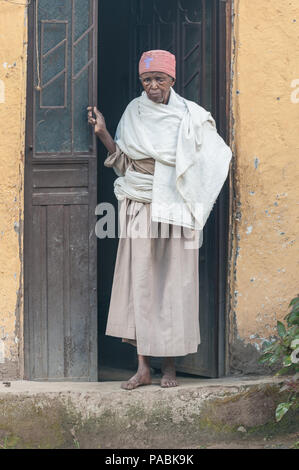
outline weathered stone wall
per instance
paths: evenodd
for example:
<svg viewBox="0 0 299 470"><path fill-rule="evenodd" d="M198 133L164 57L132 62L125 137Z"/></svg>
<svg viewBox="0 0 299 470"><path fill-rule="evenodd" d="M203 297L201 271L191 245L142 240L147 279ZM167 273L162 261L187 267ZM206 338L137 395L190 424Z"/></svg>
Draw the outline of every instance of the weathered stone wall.
<svg viewBox="0 0 299 470"><path fill-rule="evenodd" d="M298 243L299 221L298 214L299 188L298 184L299 168L299 150L298 137L299 115L299 29L298 0L234 0L233 59L233 82L232 95L233 115L234 177L235 199L233 219L234 238L233 255L231 270L232 292L230 365L232 370L246 372L258 371L256 360L264 340L276 334L276 322L283 319L288 312L289 301L299 292L298 274L299 270Z"/></svg>
<svg viewBox="0 0 299 470"><path fill-rule="evenodd" d="M0 6L0 176L0 320L0 377L18 377L22 371L22 316L23 312L22 293L23 253L22 246L23 211L24 150L25 98L27 48L26 8L22 5L18 5L1 1Z"/></svg>

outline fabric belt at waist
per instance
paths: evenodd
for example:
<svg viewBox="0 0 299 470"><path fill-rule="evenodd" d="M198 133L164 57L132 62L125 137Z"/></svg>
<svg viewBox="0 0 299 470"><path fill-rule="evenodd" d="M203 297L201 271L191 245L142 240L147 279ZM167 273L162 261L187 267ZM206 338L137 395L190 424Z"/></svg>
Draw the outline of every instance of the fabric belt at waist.
<svg viewBox="0 0 299 470"><path fill-rule="evenodd" d="M132 171L128 168L124 176L118 177L114 182L114 192L117 199L120 200L127 198L140 202L151 202L152 200L153 175L141 173L136 171Z"/></svg>

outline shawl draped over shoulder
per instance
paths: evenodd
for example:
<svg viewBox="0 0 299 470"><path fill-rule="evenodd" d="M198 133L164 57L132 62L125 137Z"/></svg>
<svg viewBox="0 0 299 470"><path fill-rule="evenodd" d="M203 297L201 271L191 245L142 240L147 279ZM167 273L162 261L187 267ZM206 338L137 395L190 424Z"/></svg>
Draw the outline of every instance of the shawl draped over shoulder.
<svg viewBox="0 0 299 470"><path fill-rule="evenodd" d="M146 159L151 158L155 159L155 168L154 175L142 173L128 169L123 176L115 167L114 170L118 177L114 182L114 192L117 199L122 200L127 197L140 202L152 202L151 216L153 221L183 226L196 230L202 231L216 200L227 177L232 156L231 149L217 132L215 121L210 113L196 103L181 97L171 88L169 101L167 105L151 101L144 92L129 103L121 118L116 131L115 141L121 151L134 160Z"/></svg>

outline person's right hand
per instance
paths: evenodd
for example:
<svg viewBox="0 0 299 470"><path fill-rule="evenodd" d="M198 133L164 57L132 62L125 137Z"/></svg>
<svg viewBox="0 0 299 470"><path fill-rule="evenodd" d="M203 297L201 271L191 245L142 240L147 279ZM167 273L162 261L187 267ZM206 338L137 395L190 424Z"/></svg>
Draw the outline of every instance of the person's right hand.
<svg viewBox="0 0 299 470"><path fill-rule="evenodd" d="M106 132L107 130L105 121L104 117L100 111L95 106L93 107L94 108L90 107L87 108L88 112L88 123L94 126L94 132L97 134L102 134ZM93 111L95 116L94 118L93 113Z"/></svg>

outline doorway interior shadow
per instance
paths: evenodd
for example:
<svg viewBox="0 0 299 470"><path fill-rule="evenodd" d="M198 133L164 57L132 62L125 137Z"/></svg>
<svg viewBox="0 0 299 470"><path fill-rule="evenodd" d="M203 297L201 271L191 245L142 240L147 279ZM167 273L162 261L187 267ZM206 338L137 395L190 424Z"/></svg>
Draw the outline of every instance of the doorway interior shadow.
<svg viewBox="0 0 299 470"><path fill-rule="evenodd" d="M104 0L99 3L98 74L98 106L105 118L107 127L110 133L114 136L118 121L130 100L129 91L130 55L129 38L130 10L126 2ZM113 380L117 377L122 376L121 370L135 370L137 363L136 350L134 346L122 342L121 338L116 338L105 335L111 292L118 242L116 225L116 237L98 240L98 322L99 380ZM114 205L116 216L115 220L117 224L117 202L113 190L113 185L116 175L112 168L105 167L103 163L107 155L107 151L99 141L98 150L98 202L107 202Z"/></svg>

